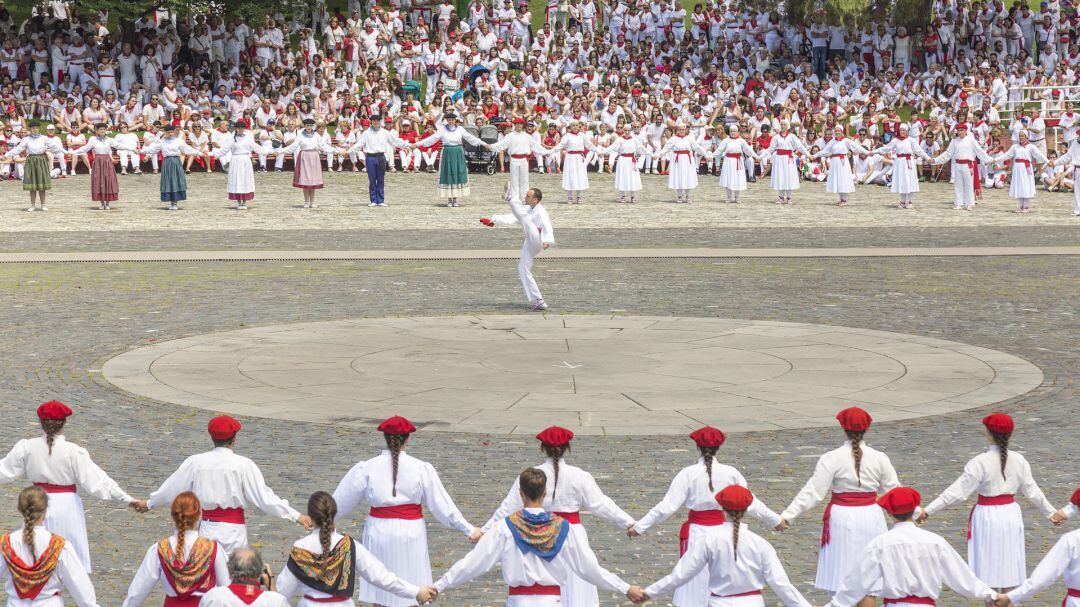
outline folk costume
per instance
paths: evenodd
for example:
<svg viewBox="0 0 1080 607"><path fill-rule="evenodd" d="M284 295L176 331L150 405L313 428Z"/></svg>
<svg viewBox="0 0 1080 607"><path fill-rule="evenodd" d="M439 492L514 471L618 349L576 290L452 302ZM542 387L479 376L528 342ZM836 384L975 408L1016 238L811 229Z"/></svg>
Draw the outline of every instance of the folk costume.
<svg viewBox="0 0 1080 607"><path fill-rule="evenodd" d="M262 149L249 132L235 131L232 138L222 143L220 147L214 150L213 155L218 158L228 157L227 192L228 200L235 202L239 210L247 210L247 202L254 199L255 184L251 156ZM246 124L240 126L246 129Z"/></svg>
<svg viewBox="0 0 1080 607"><path fill-rule="evenodd" d="M931 161L935 164L943 164L951 160L953 169L954 197L953 204L955 209L964 208L969 211L974 209L976 198L981 195L981 179L979 173L979 161L989 163L994 160L983 148L973 136L969 134L967 124L963 123L956 126L957 135L951 140L947 149Z"/></svg>
<svg viewBox="0 0 1080 607"><path fill-rule="evenodd" d="M91 150L94 154L91 173L91 200L100 203L100 208L106 210L110 209L110 203L118 200L119 188L112 156L112 150L121 150L134 153L136 148L123 145L117 139L110 137L103 138L94 134L85 145L69 152L73 157L84 155Z"/></svg>
<svg viewBox="0 0 1080 607"><path fill-rule="evenodd" d="M149 548L128 589L123 607L140 607L155 588L160 586L165 595L164 607L197 607L203 595L214 587L229 585L230 581L225 551L214 541L201 536L197 530L186 530L184 537L184 554L176 554L178 538L176 534L161 540Z"/></svg>
<svg viewBox="0 0 1080 607"><path fill-rule="evenodd" d="M181 139L173 134L168 134L163 138L152 142L141 150L143 154L152 156L159 153L164 157L160 175L160 201L169 203L169 210L177 210L179 202L186 200L187 185L185 173L181 160L181 155L198 156L200 151L190 146ZM166 126L166 133L175 133L175 127Z"/></svg>
<svg viewBox="0 0 1080 607"><path fill-rule="evenodd" d="M839 136L832 139L816 154L810 158L829 158L829 164L828 175L826 181L826 192L839 195L839 206L846 206L848 195L856 190L852 175L850 153L869 154L868 150L854 140Z"/></svg>
<svg viewBox="0 0 1080 607"><path fill-rule="evenodd" d="M256 584L235 583L214 588L207 592L200 601L199 607L291 607L286 598L276 591L263 590Z"/></svg>
<svg viewBox="0 0 1080 607"><path fill-rule="evenodd" d="M95 591L89 577L73 547L60 536L49 532L44 526L35 526L33 534L34 550L32 554L24 539L23 528L0 537L0 553L5 564L0 569L0 579L5 583L8 607L65 607L61 592L65 590L78 607L98 607Z"/></svg>
<svg viewBox="0 0 1080 607"><path fill-rule="evenodd" d="M907 130L903 129L900 136L892 139L888 144L873 150L873 154L891 154L895 156L892 166L892 178L890 190L900 196L899 208L914 208L914 194L920 191L918 171L918 159L931 160L930 156L924 151L923 147L917 139L906 135Z"/></svg>
<svg viewBox="0 0 1080 607"><path fill-rule="evenodd" d="M1067 591L1061 607L1080 607L1080 530L1076 530L1062 536L1040 562L1025 581L1019 586L1006 594L1013 604L1023 604L1034 595L1055 583L1059 578L1063 578ZM1070 514L1074 513L1080 504L1080 488L1073 495L1065 511Z"/></svg>
<svg viewBox="0 0 1080 607"><path fill-rule="evenodd" d="M470 195L468 172L463 147L463 142L476 146L485 146L484 142L469 133L461 125L444 125L433 134L416 143L416 147L421 148L430 147L438 143L442 145L442 155L439 168L438 191L439 197L448 200L448 206L454 207L458 205L458 200Z"/></svg>
<svg viewBox="0 0 1080 607"><path fill-rule="evenodd" d="M1031 202L1035 195L1036 187L1038 182L1034 172L1036 164L1045 164L1047 160L1046 154L1036 146L1029 142L1014 144L1006 151L994 157L995 162L1001 163L1012 161L1012 171L1010 181L1009 196L1018 201L1020 214L1029 212Z"/></svg>
<svg viewBox="0 0 1080 607"><path fill-rule="evenodd" d="M771 163L770 186L778 193L777 204L792 204L792 192L800 188L799 169L795 155L796 151L806 157L811 155L806 146L799 137L789 131L786 125L781 127L781 132L772 137L768 149L763 155L768 157Z"/></svg>
<svg viewBox="0 0 1080 607"><path fill-rule="evenodd" d="M511 192L507 191L507 203L510 207L511 213L494 215L490 218L482 218L480 222L489 227L500 225L519 225L523 228L524 240L518 266L518 273L527 301L538 311L545 311L548 307L532 273L533 260L544 250L544 245L552 246L555 242L552 224L548 213L541 203L530 206L522 203L520 199L511 198Z"/></svg>

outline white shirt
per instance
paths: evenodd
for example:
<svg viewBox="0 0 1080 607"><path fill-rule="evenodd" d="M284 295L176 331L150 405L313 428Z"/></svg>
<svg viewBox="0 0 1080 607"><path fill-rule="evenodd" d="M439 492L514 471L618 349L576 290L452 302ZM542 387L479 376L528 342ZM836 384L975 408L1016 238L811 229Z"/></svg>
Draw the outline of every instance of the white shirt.
<svg viewBox="0 0 1080 607"><path fill-rule="evenodd" d="M534 584L556 586L563 585L572 573L596 586L623 594L629 589L630 585L599 565L595 553L585 544L581 544L576 533L568 533L559 553L549 561L543 559L533 552L523 553L517 546L505 520L502 524L494 526L465 557L456 563L433 584L440 593L459 586L486 573L496 564L500 564L503 579L507 586L530 586ZM525 511L535 514L542 513L542 509L529 508Z"/></svg>
<svg viewBox="0 0 1080 607"><path fill-rule="evenodd" d="M10 570L4 562L0 560L0 578L5 584L7 595L7 606L12 607L31 607L43 599L57 595L66 589L72 600L80 607L98 607L95 590L88 575L71 544L66 542L60 555L57 567L38 594L37 600L19 598L12 580ZM25 563L33 563L34 559L23 539L23 529L19 528L8 535L13 552ZM48 546L53 535L41 525L34 527L34 555L40 556Z"/></svg>
<svg viewBox="0 0 1080 607"><path fill-rule="evenodd" d="M160 151L164 157L178 157L182 155L196 156L200 154L200 151L190 146L180 138L174 136L172 137L166 137L152 142L148 144L143 148L142 153L146 155L151 155Z"/></svg>
<svg viewBox="0 0 1080 607"><path fill-rule="evenodd" d="M401 139L392 131L388 129L382 128L376 129L370 128L365 130L359 135L355 144L349 151L363 150L367 154L373 155L382 154L394 151L395 147L408 147L410 144Z"/></svg>
<svg viewBox="0 0 1080 607"><path fill-rule="evenodd" d="M506 135L499 141L491 145L491 150L495 152L505 150L512 156L521 155L530 156L532 151L538 154L545 154L549 151L543 147L532 135L523 131L512 131ZM515 511L521 508L514 508Z"/></svg>
<svg viewBox="0 0 1080 607"><path fill-rule="evenodd" d="M278 151L279 154L295 154L301 151L317 150L328 154L334 152L334 148L330 145L316 131L300 131L293 142Z"/></svg>
<svg viewBox="0 0 1080 607"><path fill-rule="evenodd" d="M707 536L691 545L686 553L679 560L671 573L645 589L646 594L653 599L670 593L693 578L704 569L709 572L709 591L713 596L724 597L760 590L767 584L788 607L810 607L810 604L790 582L774 548L764 539L754 533L743 523L740 528L737 560L735 556L733 541L733 523L723 523L719 532Z"/></svg>
<svg viewBox="0 0 1080 607"><path fill-rule="evenodd" d="M996 445L992 445L983 453L971 459L965 466L962 475L938 497L925 508L926 514L932 515L950 505L964 501L974 492L986 496L1013 495L1021 493L1027 497L1038 510L1048 517L1054 513L1055 509L1038 486L1033 478L1030 465L1021 453L1009 450L1003 478L1000 462L1000 451Z"/></svg>
<svg viewBox="0 0 1080 607"><path fill-rule="evenodd" d="M946 585L958 594L971 599L992 600L997 594L976 577L968 565L944 539L909 522L902 522L872 540L843 581L840 589L825 607L853 607L867 595L867 591L880 585L882 598L901 598L911 596L935 599L940 595L942 586Z"/></svg>
<svg viewBox="0 0 1080 607"><path fill-rule="evenodd" d="M95 135L84 145L71 151L76 156L85 154L89 151L93 151L95 155L111 155L113 149L123 149L127 151L134 151L134 146L128 147L114 138L108 137L102 139Z"/></svg>
<svg viewBox="0 0 1080 607"><path fill-rule="evenodd" d="M434 467L430 464L409 455L403 451L399 452L398 472L395 486L393 482L391 452L384 449L377 457L357 464L345 475L335 490L333 495L338 507L338 520L350 513L363 501L374 507L395 506L409 504L424 504L441 524L461 531L466 535L471 535L475 528L463 516L444 487ZM392 492L396 486L396 497Z"/></svg>
<svg viewBox="0 0 1080 607"><path fill-rule="evenodd" d="M176 590L170 584L161 567L157 543L154 543L147 551L128 589L123 607L140 607L155 587L160 586L166 596L177 596ZM230 582L229 574L227 566L227 557L221 546L217 544L213 564L215 575L215 586L227 586ZM183 557L186 562L196 541L200 537L197 530L187 530L185 534L185 548ZM176 549L178 535L174 534L169 539L172 550ZM194 596L202 596L199 592Z"/></svg>
<svg viewBox="0 0 1080 607"><path fill-rule="evenodd" d="M42 135L28 135L21 140L17 145L5 153L4 156L9 158L21 155L24 151L27 155L34 155L43 154L50 151L56 154L63 154L64 150L58 141L53 141Z"/></svg>
<svg viewBox="0 0 1080 607"><path fill-rule="evenodd" d="M934 164L942 164L950 159L961 160L973 160L980 159L987 163L991 163L993 159L985 151L975 138L969 134L965 137L961 138L953 138L950 142L948 148L940 155L934 159Z"/></svg>
<svg viewBox="0 0 1080 607"><path fill-rule="evenodd" d="M414 599L419 592L420 587L401 579L392 572L359 542L354 541L353 548L355 558L353 576L361 578L385 591L405 599ZM332 595L313 589L300 581L288 568L284 567L276 580L277 591L289 600L297 593L318 599L331 597ZM293 545L317 555L322 553L320 532L317 530L297 541ZM343 538L343 534L332 532L329 545L336 546Z"/></svg>
<svg viewBox="0 0 1080 607"><path fill-rule="evenodd" d="M528 205L522 204L520 206L524 207L524 216L530 219L529 224L534 227L539 228L541 242L551 245L555 244L552 224L548 213L541 203L539 203L530 208ZM511 225L520 224L518 217L512 213L493 215L491 218L493 222L499 225Z"/></svg>
<svg viewBox="0 0 1080 607"><path fill-rule="evenodd" d="M91 459L86 449L67 441L63 435L55 435L51 456L45 437L20 440L0 463L0 483L8 483L24 476L30 483L46 483L56 485L75 485L81 490L101 499L119 501L128 503L134 500Z"/></svg>
<svg viewBox="0 0 1080 607"><path fill-rule="evenodd" d="M1008 593L1009 599L1015 604L1023 603L1039 592L1050 586L1059 578L1064 577L1065 587L1075 589L1080 589L1080 529L1063 535L1040 562L1025 582L1018 587Z"/></svg>
<svg viewBox="0 0 1080 607"><path fill-rule="evenodd" d="M199 603L199 607L291 607L285 597L278 592L270 591L264 591L249 605L236 596L228 586L214 588L204 594Z"/></svg>
<svg viewBox="0 0 1080 607"><path fill-rule="evenodd" d="M146 501L149 508L169 506L178 494L188 490L194 492L199 499L203 509L230 508L245 508L250 502L267 514L281 517L295 522L301 515L268 487L258 466L248 458L239 455L225 447L217 447L211 451L190 456L181 465Z"/></svg>
<svg viewBox="0 0 1080 607"><path fill-rule="evenodd" d="M245 132L241 135L234 133L232 137L219 141L219 148L213 151L213 156L220 158L228 155L240 157L261 151L262 147L254 138L250 132Z"/></svg>
<svg viewBox="0 0 1080 607"><path fill-rule="evenodd" d="M470 134L462 127L458 126L452 130L442 125L434 134L416 143L416 146L422 148L431 146L440 141L444 146L451 145L461 145L463 140L473 145L482 145L481 140Z"/></svg>
<svg viewBox="0 0 1080 607"><path fill-rule="evenodd" d="M862 457L860 464L860 476L856 476L852 448L849 441L839 448L824 454L819 458L813 474L781 516L788 522L793 520L827 497L828 493L874 492L879 494L887 492L900 485L896 472L887 455L868 446L865 442L861 444Z"/></svg>
<svg viewBox="0 0 1080 607"><path fill-rule="evenodd" d="M716 493L731 485L747 486L745 478L734 467L719 463L715 458L711 465L712 489L709 488L709 477L706 473L704 458L699 458L698 462L681 470L675 477L663 499L633 526L636 532L643 533L652 526L664 521L683 505L692 510L719 510L720 506L715 497ZM775 527L780 521L780 516L770 509L759 499L755 498L748 510L749 514L761 520L771 527Z"/></svg>

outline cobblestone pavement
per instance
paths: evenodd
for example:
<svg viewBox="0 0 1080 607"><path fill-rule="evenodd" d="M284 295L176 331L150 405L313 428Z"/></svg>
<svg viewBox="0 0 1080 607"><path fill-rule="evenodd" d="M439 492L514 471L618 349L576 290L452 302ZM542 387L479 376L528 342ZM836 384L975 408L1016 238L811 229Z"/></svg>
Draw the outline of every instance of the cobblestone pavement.
<svg viewBox="0 0 1080 607"><path fill-rule="evenodd" d="M17 181L0 182L5 204L0 211L0 232L134 230L269 230L408 229L459 230L476 227L479 215L505 211L501 195L506 176L472 175L472 195L460 209L446 209L435 196L436 175L390 174L386 182L388 208L367 208L367 175L347 173L327 175L326 188L319 193L320 209L304 210L300 193L291 186L291 173L270 173L257 176L256 197L248 212L235 211L226 198L224 173L189 175L189 196L184 211L171 213L160 209L157 177L147 174L120 178L121 198L113 212L97 212L89 199L89 178L85 175L56 181L49 197L49 213L25 213L28 198ZM1031 214L1021 216L1005 190L986 191L986 199L974 213L952 210L952 188L946 183L924 184L914 212L895 209L896 197L882 186L860 187L847 207L839 209L821 184L806 184L798 193L793 208L774 205L775 194L764 180L751 185L740 205L722 203L716 177L704 177L692 205L675 205L664 176L646 176L639 204L616 205L612 174L593 175L586 205L562 206L561 175L533 175L531 183L544 190L558 226L600 229L786 227L863 227L1076 226L1080 219L1071 215L1072 194L1039 192Z"/></svg>
<svg viewBox="0 0 1080 607"><path fill-rule="evenodd" d="M89 264L9 265L0 267L0 409L11 429L6 443L37 432L33 409L42 399L59 398L76 406L68 437L88 447L101 465L134 494L144 496L188 454L208 448L204 412L141 400L111 389L96 372L115 353L169 338L266 324L394 315L525 313L512 262ZM822 323L931 336L1006 351L1036 363L1046 375L1043 386L997 407L1017 415L1016 446L1027 454L1045 491L1055 504L1063 504L1074 487L1078 351L1076 307L1080 261L1075 257L1034 258L717 260L700 262L641 260L539 262L537 277L559 313L702 316ZM315 489L330 489L354 461L373 455L382 437L368 430L246 418L238 449L261 464L270 484L297 506ZM485 520L522 467L539 459L535 441L504 436L419 433L411 452L434 463L467 517L476 524ZM695 459L689 439L677 437L588 437L576 439L570 460L592 471L608 493L634 516L641 516L660 498L674 472ZM965 460L985 447L978 422L987 409L873 427L868 440L891 454L903 478L931 499L957 476ZM837 428L732 435L720 457L742 470L763 500L775 509L783 508L812 470L816 456L842 442ZM87 498L96 581L104 604L117 604L147 545L169 532L167 515L160 511L141 517L118 506ZM634 542L606 524L587 519L593 544L605 564L634 582L650 582L667 571L677 556L675 535L681 521L670 520ZM776 544L794 582L819 603L826 597L810 589L814 575L821 507L799 520L787 535L764 534ZM251 516L250 533L277 569L290 542L303 532L293 525L258 514ZM499 605L505 592L496 573L442 598L446 605ZM462 537L435 525L430 538L433 569L442 571L469 548ZM1029 568L1061 534L1027 507ZM928 525L958 547L963 545L966 506L945 511ZM17 527L13 501L18 485L0 489L0 508L9 529ZM1062 588L1040 595L1037 605L1057 605ZM941 605L971 605L947 593ZM349 520L344 530L359 535L358 521ZM604 605L626 603L604 594Z"/></svg>

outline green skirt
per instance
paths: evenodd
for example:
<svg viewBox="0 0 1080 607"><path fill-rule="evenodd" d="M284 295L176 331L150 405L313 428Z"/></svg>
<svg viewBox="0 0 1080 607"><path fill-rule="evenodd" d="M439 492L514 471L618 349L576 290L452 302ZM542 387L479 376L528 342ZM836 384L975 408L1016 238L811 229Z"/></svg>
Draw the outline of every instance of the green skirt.
<svg viewBox="0 0 1080 607"><path fill-rule="evenodd" d="M170 156L164 158L161 171L160 180L160 198L162 202L177 202L186 200L186 178L179 156Z"/></svg>
<svg viewBox="0 0 1080 607"><path fill-rule="evenodd" d="M34 154L28 156L24 166L23 189L27 191L42 191L51 189L51 174L49 161L45 154Z"/></svg>
<svg viewBox="0 0 1080 607"><path fill-rule="evenodd" d="M440 161L440 165L438 189L440 198L461 198L470 194L468 182L468 170L462 145L450 145L443 148Z"/></svg>

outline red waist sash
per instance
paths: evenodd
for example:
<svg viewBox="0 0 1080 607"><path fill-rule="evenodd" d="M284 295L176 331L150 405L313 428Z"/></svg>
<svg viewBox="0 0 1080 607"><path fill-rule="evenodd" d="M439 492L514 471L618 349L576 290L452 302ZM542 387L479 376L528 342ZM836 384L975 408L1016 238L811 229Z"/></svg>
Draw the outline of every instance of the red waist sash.
<svg viewBox="0 0 1080 607"><path fill-rule="evenodd" d="M557 585L548 585L534 584L530 586L510 586L508 592L510 596L530 595L535 596L541 595L550 596L556 596L561 595L561 588Z"/></svg>
<svg viewBox="0 0 1080 607"><path fill-rule="evenodd" d="M34 483L34 485L42 489L48 494L67 493L77 493L77 485L59 485L40 482L42 483Z"/></svg>
<svg viewBox="0 0 1080 607"><path fill-rule="evenodd" d="M1062 607L1066 607L1069 598L1080 598L1080 589L1069 588L1065 597L1062 602Z"/></svg>
<svg viewBox="0 0 1080 607"><path fill-rule="evenodd" d="M201 601L202 595L189 595L183 598L176 596L165 596L164 600L163 607L197 607Z"/></svg>
<svg viewBox="0 0 1080 607"><path fill-rule="evenodd" d="M741 593L728 595L718 595L714 593L710 595L718 598L734 598L750 596L755 596L762 595L762 590L754 590Z"/></svg>
<svg viewBox="0 0 1080 607"><path fill-rule="evenodd" d="M570 155L578 155L585 156L587 151L583 150L569 150L565 152Z"/></svg>
<svg viewBox="0 0 1080 607"><path fill-rule="evenodd" d="M955 162L959 164L967 165L972 172L973 186L974 193L978 196L981 196L981 182L978 169L978 163L974 160L956 160Z"/></svg>
<svg viewBox="0 0 1080 607"><path fill-rule="evenodd" d="M972 522L974 511L977 506L997 506L1015 503L1014 495L1007 494L995 496L987 496L979 495L976 505L972 507L969 516L967 528L967 539L970 540L972 536Z"/></svg>
<svg viewBox="0 0 1080 607"><path fill-rule="evenodd" d="M580 519L580 512L552 512L553 515L557 515L564 519L568 522L572 524L581 524Z"/></svg>
<svg viewBox="0 0 1080 607"><path fill-rule="evenodd" d="M936 600L928 597L908 596L907 597L895 598L886 598L882 601L884 605L909 603L910 604L929 605L936 606Z"/></svg>
<svg viewBox="0 0 1080 607"><path fill-rule="evenodd" d="M633 154L621 154L621 157L634 159L637 157Z"/></svg>
<svg viewBox="0 0 1080 607"><path fill-rule="evenodd" d="M821 539L821 546L824 547L830 542L831 535L830 530L831 510L834 505L852 507L859 507L872 506L876 504L877 496L876 492L835 492L831 494L831 499L824 512Z"/></svg>
<svg viewBox="0 0 1080 607"><path fill-rule="evenodd" d="M528 159L530 155L526 154L511 154L511 158L514 159Z"/></svg>
<svg viewBox="0 0 1080 607"><path fill-rule="evenodd" d="M678 536L680 547L680 556L687 552L690 525L715 526L722 525L726 521L724 511L717 509L715 510L689 510L687 519L680 529Z"/></svg>
<svg viewBox="0 0 1080 607"><path fill-rule="evenodd" d="M897 154L897 158L900 159L906 159L908 164L909 168L913 168L912 159L911 161L912 155L910 154Z"/></svg>
<svg viewBox="0 0 1080 607"><path fill-rule="evenodd" d="M381 507L371 507L369 511L369 516L376 518L391 519L418 520L423 518L422 508L420 504L402 504L404 505Z"/></svg>
<svg viewBox="0 0 1080 607"><path fill-rule="evenodd" d="M219 522L235 524L245 524L245 514L243 508L216 508L214 509L204 509L202 512L202 520L210 522Z"/></svg>
<svg viewBox="0 0 1080 607"><path fill-rule="evenodd" d="M304 594L303 598L311 602L320 603L332 603L345 602L351 600L351 597L348 596L344 597L330 596L326 597L314 597Z"/></svg>
<svg viewBox="0 0 1080 607"><path fill-rule="evenodd" d="M830 157L832 158L836 158L847 159L847 154L835 154Z"/></svg>
<svg viewBox="0 0 1080 607"><path fill-rule="evenodd" d="M1033 173L1032 164L1030 160L1026 159L1014 159L1015 164L1016 163L1025 165L1029 171Z"/></svg>
<svg viewBox="0 0 1080 607"><path fill-rule="evenodd" d="M737 170L741 170L741 166L742 154L740 153L735 154L729 153L725 154L725 158L730 158L736 160L736 166Z"/></svg>
<svg viewBox="0 0 1080 607"><path fill-rule="evenodd" d="M793 150L787 149L779 149L775 150L775 155L790 157L793 161Z"/></svg>

